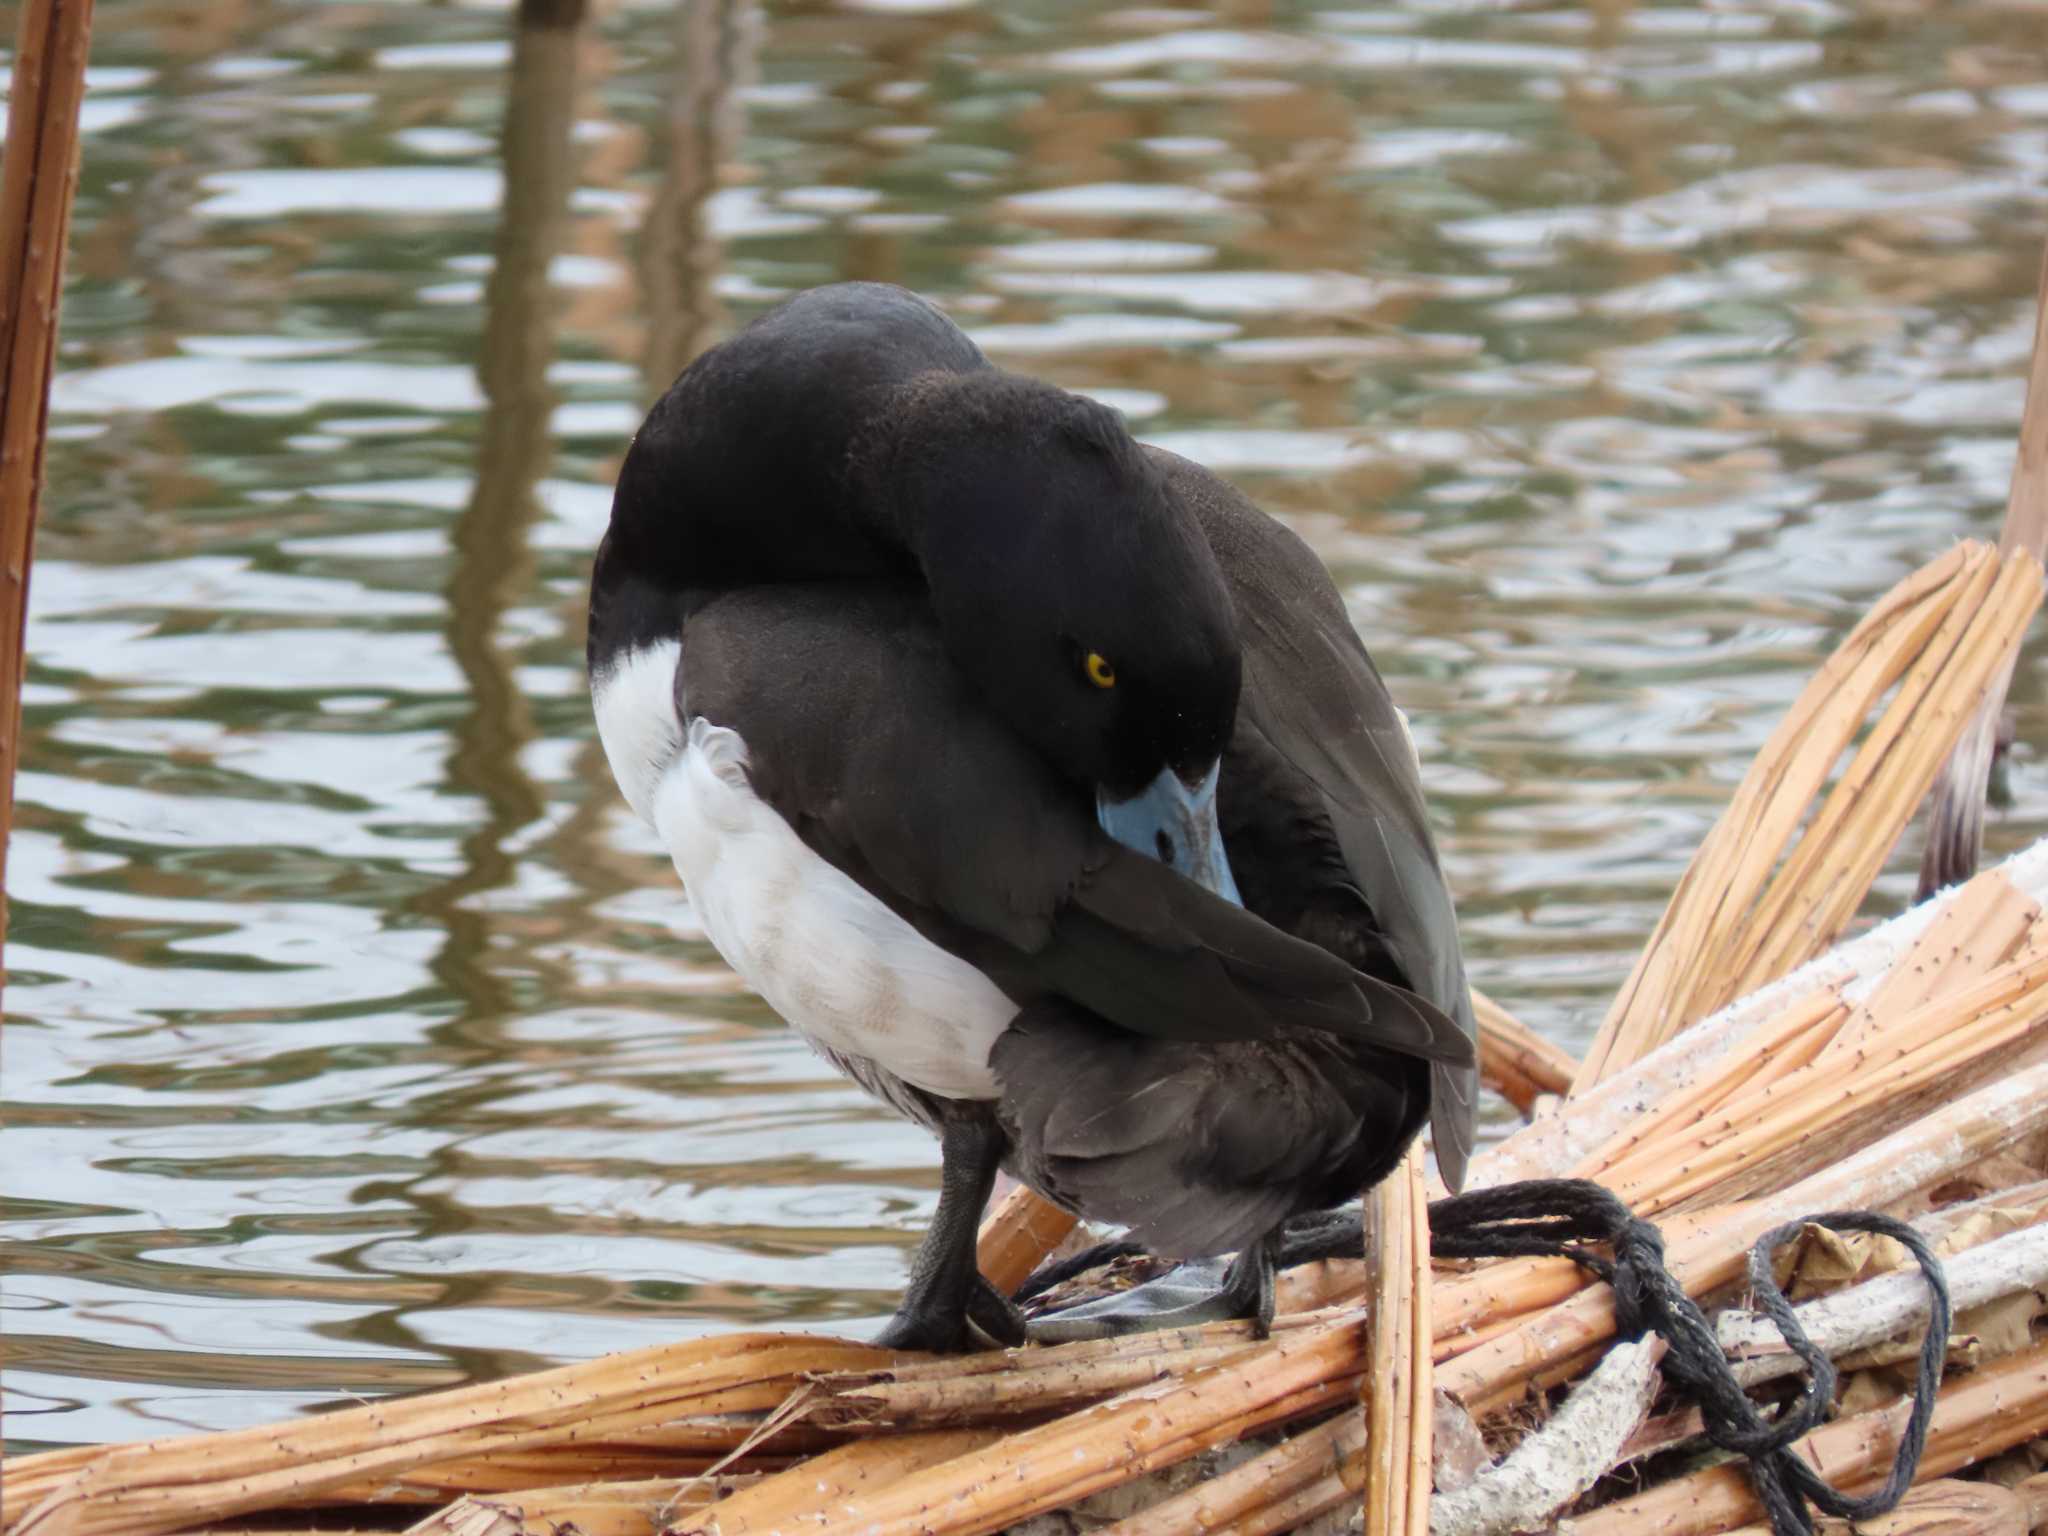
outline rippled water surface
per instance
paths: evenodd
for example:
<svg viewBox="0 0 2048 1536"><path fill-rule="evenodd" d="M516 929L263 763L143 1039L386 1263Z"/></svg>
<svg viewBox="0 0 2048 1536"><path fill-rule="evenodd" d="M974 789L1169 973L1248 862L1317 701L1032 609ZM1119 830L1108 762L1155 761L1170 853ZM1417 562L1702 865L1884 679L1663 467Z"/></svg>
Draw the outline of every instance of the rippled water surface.
<svg viewBox="0 0 2048 1536"><path fill-rule="evenodd" d="M935 1147L840 1083L735 985L695 927L652 838L628 821L595 747L579 662L585 575L626 434L682 361L787 290L846 276L903 281L939 298L997 359L1113 401L1144 435L1232 474L1319 547L1418 732L1476 979L1555 1037L1582 1044L1677 873L1778 712L1872 596L1961 533L1996 533L2009 470L2048 196L2048 44L2027 4L1740 0L1696 6L1489 0L1152 8L936 1L596 5L579 26L487 6L101 1L33 611L4 1064L8 1436L20 1446L243 1424L330 1402L739 1325L868 1326L888 1309L935 1196ZM2040 647L2015 684L2021 742L1995 851L2048 832ZM1872 905L1910 892L1908 845Z"/></svg>

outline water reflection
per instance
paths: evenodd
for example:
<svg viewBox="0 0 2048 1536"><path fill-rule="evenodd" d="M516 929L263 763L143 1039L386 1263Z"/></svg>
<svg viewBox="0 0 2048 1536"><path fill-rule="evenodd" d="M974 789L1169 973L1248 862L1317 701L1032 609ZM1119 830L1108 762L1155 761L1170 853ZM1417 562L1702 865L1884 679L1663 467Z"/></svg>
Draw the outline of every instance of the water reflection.
<svg viewBox="0 0 2048 1536"><path fill-rule="evenodd" d="M508 954L487 895L517 883L516 859L509 841L546 814L544 796L525 771L522 756L538 733L503 630L516 605L529 598L537 574L529 532L539 513L538 488L555 455L550 419L557 402L547 374L557 348L551 268L565 241L574 172L573 137L584 0L521 0L516 15L500 146L504 193L495 235L476 370L485 402L478 434L474 485L456 523L445 598L449 647L463 676L468 711L453 725L444 779L476 799L484 816L460 842L461 872L416 898L411 908L446 936L432 970L460 1010L431 1033L452 1057L516 1065L524 1054L502 1029L522 1006L517 976L542 968L531 958ZM459 1235L476 1225L448 1185L462 1151L454 1141L431 1158L424 1175L387 1188L415 1209L417 1231ZM447 1343L440 1350L465 1378L543 1362L544 1355ZM417 1306L401 1304L359 1331L384 1349L409 1353L422 1345ZM438 1310L487 1304L495 1287L485 1276L453 1275L432 1300ZM430 1097L407 1108L407 1123L443 1124L446 1107ZM346 1258L372 1274L380 1265L374 1250Z"/></svg>
<svg viewBox="0 0 2048 1536"><path fill-rule="evenodd" d="M933 1148L832 1078L738 989L695 930L658 849L623 813L592 741L580 670L582 584L626 435L684 360L783 292L842 276L898 279L939 297L998 359L1112 401L1149 437L1228 470L1317 545L1418 729L1478 980L1564 1039L1582 1038L1718 804L1812 665L1876 592L1959 533L1994 530L2003 505L2048 197L2048 68L2023 7L1845 9L1827 0L1516 7L1456 0L1158 8L701 1L659 7L211 8L103 0L34 603L0 1134L11 1437L65 1442L259 1420L303 1406L736 1324L862 1325L885 1311L932 1197ZM2030 649L2015 687L2021 747L1993 852L2041 833L2042 655ZM1911 891L1910 839L1876 905Z"/></svg>
<svg viewBox="0 0 2048 1536"><path fill-rule="evenodd" d="M725 173L737 154L744 129L743 92L756 81L755 58L764 21L752 5L733 0L688 0L675 9L677 76L666 122L666 159L640 238L643 295L647 298L645 369L650 396L662 390L698 352L714 341L727 318L717 292L724 257L711 211Z"/></svg>

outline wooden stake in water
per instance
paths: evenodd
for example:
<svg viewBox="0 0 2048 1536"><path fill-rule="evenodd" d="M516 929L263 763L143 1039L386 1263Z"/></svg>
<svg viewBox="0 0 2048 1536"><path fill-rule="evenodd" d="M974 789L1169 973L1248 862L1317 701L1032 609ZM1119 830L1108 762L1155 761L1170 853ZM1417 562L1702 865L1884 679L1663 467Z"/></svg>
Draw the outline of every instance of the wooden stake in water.
<svg viewBox="0 0 2048 1536"><path fill-rule="evenodd" d="M4 159L0 161L0 943L6 936L5 866L20 729L20 699L25 663L23 642L32 541L42 482L48 394L69 215L75 187L79 122L92 0L25 0L19 19Z"/></svg>

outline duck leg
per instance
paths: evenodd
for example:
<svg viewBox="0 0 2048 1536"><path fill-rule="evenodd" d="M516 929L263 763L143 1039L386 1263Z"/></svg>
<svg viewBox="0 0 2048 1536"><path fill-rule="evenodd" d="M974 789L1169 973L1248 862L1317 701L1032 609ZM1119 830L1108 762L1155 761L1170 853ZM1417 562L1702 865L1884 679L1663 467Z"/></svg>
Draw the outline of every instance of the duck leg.
<svg viewBox="0 0 2048 1536"><path fill-rule="evenodd" d="M913 1261L909 1283L898 1310L873 1342L890 1349L961 1352L983 1347L980 1334L1000 1345L1024 1343L1024 1328L1020 1313L981 1276L976 1263L976 1240L980 1218L991 1192L1006 1139L987 1105L947 1102L941 1123L942 1175L940 1201L931 1225Z"/></svg>

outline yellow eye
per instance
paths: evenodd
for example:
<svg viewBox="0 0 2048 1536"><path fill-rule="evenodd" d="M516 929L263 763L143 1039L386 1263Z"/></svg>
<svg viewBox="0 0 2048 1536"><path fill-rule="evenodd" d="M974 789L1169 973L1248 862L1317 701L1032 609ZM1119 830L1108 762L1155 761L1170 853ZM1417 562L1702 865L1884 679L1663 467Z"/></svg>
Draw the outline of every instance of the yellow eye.
<svg viewBox="0 0 2048 1536"><path fill-rule="evenodd" d="M1116 677L1115 670L1100 653L1091 652L1085 657L1084 670L1089 681L1095 686L1102 689L1109 689L1115 687Z"/></svg>

